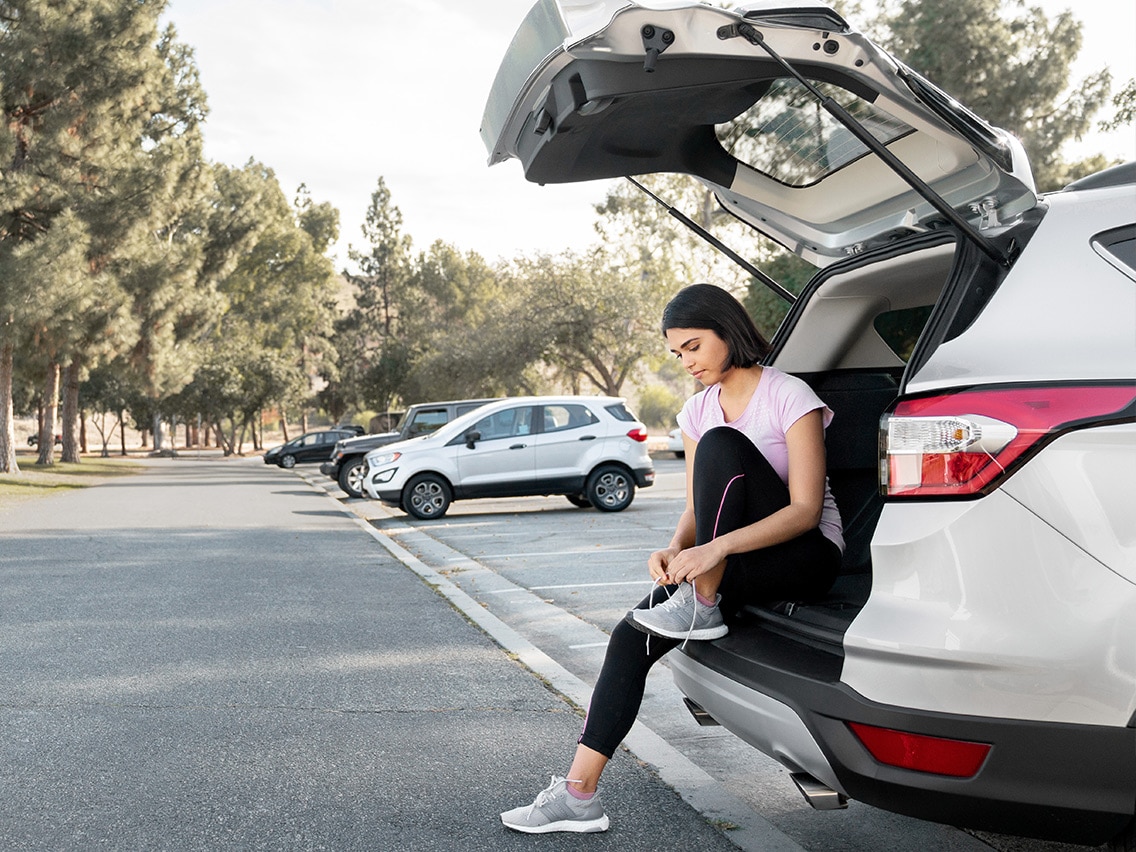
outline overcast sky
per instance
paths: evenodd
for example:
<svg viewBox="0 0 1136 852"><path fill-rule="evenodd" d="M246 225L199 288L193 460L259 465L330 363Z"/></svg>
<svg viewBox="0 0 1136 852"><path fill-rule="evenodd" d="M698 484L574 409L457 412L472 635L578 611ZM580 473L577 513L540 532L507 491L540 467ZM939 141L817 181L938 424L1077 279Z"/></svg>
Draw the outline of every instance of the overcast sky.
<svg viewBox="0 0 1136 852"><path fill-rule="evenodd" d="M170 0L167 18L177 26L181 40L193 47L211 111L205 130L207 157L238 167L252 157L273 169L290 199L299 183L306 183L315 201L329 201L341 211L341 237L336 262L347 265L347 244L363 245L360 228L379 175L385 179L417 251L438 239L493 258L584 247L593 240L593 204L603 199L607 182L538 187L526 181L516 160L489 168L478 131L485 100L502 55L532 0ZM1074 3L1063 0L1032 0L1051 14L1070 7L1084 24L1085 45L1074 73L1078 77L1109 64L1118 86L1136 74L1132 37L1136 29L1136 4L1131 0L1096 0ZM1136 160L1136 139L1130 130L1088 143L1093 152Z"/></svg>

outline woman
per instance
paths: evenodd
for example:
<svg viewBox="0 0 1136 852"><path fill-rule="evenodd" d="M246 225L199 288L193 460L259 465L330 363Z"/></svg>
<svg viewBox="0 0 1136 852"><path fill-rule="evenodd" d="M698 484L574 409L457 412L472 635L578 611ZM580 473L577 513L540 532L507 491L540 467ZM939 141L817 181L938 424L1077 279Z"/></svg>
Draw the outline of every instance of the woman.
<svg viewBox="0 0 1136 852"><path fill-rule="evenodd" d="M761 364L769 348L742 305L723 289L701 283L681 290L665 308L661 327L670 350L705 389L688 400L677 418L683 434L687 474L686 504L669 545L649 556L648 570L657 587L613 631L571 767L565 778L554 777L533 803L501 814L504 825L527 833L605 831L610 823L596 790L602 771L636 719L650 666L681 642L724 637L734 616L749 602L823 596L835 579L844 549L839 516L825 473L824 431L833 414L803 381Z"/></svg>

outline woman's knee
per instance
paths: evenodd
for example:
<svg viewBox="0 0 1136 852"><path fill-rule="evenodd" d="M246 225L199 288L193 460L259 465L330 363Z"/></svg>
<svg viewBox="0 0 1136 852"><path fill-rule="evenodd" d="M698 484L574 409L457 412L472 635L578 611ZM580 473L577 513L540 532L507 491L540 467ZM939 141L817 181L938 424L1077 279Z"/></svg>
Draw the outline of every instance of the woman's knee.
<svg viewBox="0 0 1136 852"><path fill-rule="evenodd" d="M698 450L700 454L705 450L709 450L710 455L725 453L736 454L742 452L756 451L756 448L747 436L739 430L726 426L719 426L706 431L698 441ZM696 462L700 456L696 454Z"/></svg>

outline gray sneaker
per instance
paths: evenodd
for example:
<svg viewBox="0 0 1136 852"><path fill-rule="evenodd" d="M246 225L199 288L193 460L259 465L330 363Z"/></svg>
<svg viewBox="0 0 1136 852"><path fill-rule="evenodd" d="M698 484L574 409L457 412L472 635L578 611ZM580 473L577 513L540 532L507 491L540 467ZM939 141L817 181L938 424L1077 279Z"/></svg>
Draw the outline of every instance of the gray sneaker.
<svg viewBox="0 0 1136 852"><path fill-rule="evenodd" d="M609 819L604 810L598 792L586 801L576 799L566 789L567 779L553 775L550 785L539 793L532 804L519 807L501 814L502 823L509 828L526 833L544 833L559 832L590 833L606 831L609 826Z"/></svg>
<svg viewBox="0 0 1136 852"><path fill-rule="evenodd" d="M626 619L631 625L644 632L658 636L675 639L698 640L708 640L720 638L728 633L728 628L724 622L717 604L720 599L718 595L713 606L707 606L698 602L692 584L683 582L668 600L649 609L636 609L629 612Z"/></svg>

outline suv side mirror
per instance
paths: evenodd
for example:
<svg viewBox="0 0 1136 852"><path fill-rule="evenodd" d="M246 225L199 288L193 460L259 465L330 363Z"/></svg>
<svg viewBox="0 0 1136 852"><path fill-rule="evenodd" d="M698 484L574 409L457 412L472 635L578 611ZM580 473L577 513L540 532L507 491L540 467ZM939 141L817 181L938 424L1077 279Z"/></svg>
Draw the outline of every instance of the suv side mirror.
<svg viewBox="0 0 1136 852"><path fill-rule="evenodd" d="M481 440L481 432L472 429L465 434L465 439L467 448L474 449L477 442Z"/></svg>

